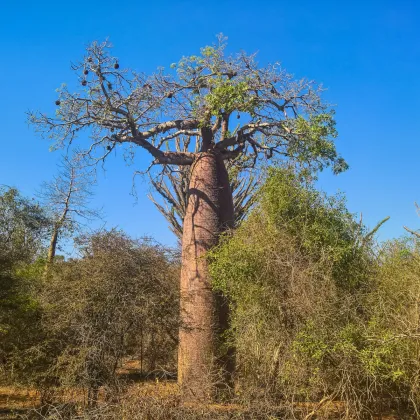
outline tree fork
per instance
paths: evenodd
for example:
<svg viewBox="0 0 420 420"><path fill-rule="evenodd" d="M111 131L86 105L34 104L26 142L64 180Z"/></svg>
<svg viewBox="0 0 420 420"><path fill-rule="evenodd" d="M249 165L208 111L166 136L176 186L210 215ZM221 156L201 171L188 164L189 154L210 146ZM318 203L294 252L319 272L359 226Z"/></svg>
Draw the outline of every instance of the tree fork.
<svg viewBox="0 0 420 420"><path fill-rule="evenodd" d="M229 316L228 305L224 298L212 290L205 253L218 244L220 233L233 226L233 201L227 171L221 155L216 150L199 153L191 169L188 204L184 222L182 254L182 264L180 290L181 298L181 326L179 334L178 369L178 381L186 399L212 399L215 395L216 389L213 385L214 375L222 373L226 384L230 383L234 366L234 357L232 349L222 352L218 337L228 328Z"/></svg>

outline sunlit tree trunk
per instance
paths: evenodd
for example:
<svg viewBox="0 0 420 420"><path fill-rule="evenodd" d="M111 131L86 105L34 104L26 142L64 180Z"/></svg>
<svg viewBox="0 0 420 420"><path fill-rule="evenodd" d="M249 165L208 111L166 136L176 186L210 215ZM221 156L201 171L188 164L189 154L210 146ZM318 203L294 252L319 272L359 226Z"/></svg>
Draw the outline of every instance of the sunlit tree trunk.
<svg viewBox="0 0 420 420"><path fill-rule="evenodd" d="M52 235L51 233L50 244L48 249L47 260L47 265L52 263L54 259L56 251L59 230L57 226L55 225L54 224Z"/></svg>
<svg viewBox="0 0 420 420"><path fill-rule="evenodd" d="M53 263L56 252L57 245L59 233L61 228L63 224L66 219L69 209L69 203L71 194L71 190L70 188L67 197L65 201L65 206L63 211L61 215L58 220L54 222L47 255L47 259L44 274L46 275L51 264Z"/></svg>
<svg viewBox="0 0 420 420"><path fill-rule="evenodd" d="M226 351L222 352L218 345L218 338L228 326L228 306L222 297L212 290L208 269L208 264L205 258L206 252L217 244L221 233L233 225L233 213L232 194L225 165L219 154L211 151L200 154L192 166L187 210L184 222L182 254L182 265L180 290L181 296L181 325L179 337L178 370L178 380L186 398L201 399L211 399L215 392L214 381L217 374L224 371L225 380L233 368L233 356Z"/></svg>

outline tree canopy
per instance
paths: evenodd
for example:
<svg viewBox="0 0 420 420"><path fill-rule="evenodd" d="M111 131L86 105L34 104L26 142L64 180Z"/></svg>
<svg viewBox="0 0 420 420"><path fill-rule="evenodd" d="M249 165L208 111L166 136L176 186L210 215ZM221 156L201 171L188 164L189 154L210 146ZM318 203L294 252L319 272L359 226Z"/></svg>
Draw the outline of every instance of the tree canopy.
<svg viewBox="0 0 420 420"><path fill-rule="evenodd" d="M91 142L81 153L96 161L104 160L118 145L139 146L148 151L154 159L152 163L183 165L189 165L194 161L194 151L205 151L213 148L221 152L224 159L234 159L240 155L248 156L247 165L254 165L258 157L278 155L320 169L332 165L335 173L347 168L345 161L337 154L334 143L336 133L333 109L321 100L322 86L305 79L296 80L277 63L261 67L256 60L256 55L243 52L233 55L226 55L226 38L219 36L217 45L202 48L199 54L182 58L178 63L171 64L169 69L160 68L154 74L148 75L124 68L111 53L111 44L95 42L88 47L84 59L72 67L82 88L72 93L65 84L58 91L56 116L35 112L29 115L30 120L40 132L52 139L56 148L69 144L84 130L90 135Z"/></svg>

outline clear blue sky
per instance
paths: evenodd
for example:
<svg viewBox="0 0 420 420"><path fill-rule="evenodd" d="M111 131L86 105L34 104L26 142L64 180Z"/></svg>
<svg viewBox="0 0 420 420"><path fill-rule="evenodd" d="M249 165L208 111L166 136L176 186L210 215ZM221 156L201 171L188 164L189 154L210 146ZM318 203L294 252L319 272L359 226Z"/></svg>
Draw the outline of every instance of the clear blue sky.
<svg viewBox="0 0 420 420"><path fill-rule="evenodd" d="M262 64L279 60L289 72L321 82L329 89L325 97L336 105L339 136L337 147L350 164L350 171L337 177L326 174L321 177L319 185L328 192L345 191L351 212L363 212L364 219L372 228L377 221L388 215L392 218L382 230L379 239L385 239L403 234L402 224L416 228L420 227L413 203L420 200L420 24L420 4L419 0L311 1L176 1L54 1L2 0L0 12L1 149L0 156L0 184L14 185L31 196L39 185L53 175L60 153L50 153L48 142L37 137L25 121L25 111L39 109L50 113L54 112L55 89L62 83L71 80L70 61L76 61L84 52L84 46L94 40L102 40L109 36L122 65L150 73L159 65L166 66L183 56L196 53L200 47L214 42L216 33L222 32L229 37L229 50L233 52L243 49L249 52L259 51L259 60ZM164 220L145 196L148 190L146 183L138 185L138 204L130 194L132 167L127 167L118 156L108 161L106 174L100 179L95 202L104 207L109 227L117 225L134 235L150 235L167 244L176 243Z"/></svg>

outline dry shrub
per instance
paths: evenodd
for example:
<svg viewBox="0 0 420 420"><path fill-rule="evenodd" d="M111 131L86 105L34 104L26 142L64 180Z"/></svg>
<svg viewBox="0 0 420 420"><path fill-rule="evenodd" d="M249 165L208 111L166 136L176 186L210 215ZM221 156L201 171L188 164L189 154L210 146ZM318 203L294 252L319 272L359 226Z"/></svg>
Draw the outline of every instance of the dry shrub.
<svg viewBox="0 0 420 420"><path fill-rule="evenodd" d="M418 257L410 251L410 264L405 263L404 268L392 261L388 251L379 258L371 233L348 212L341 197L327 197L315 190L311 183L303 183L289 170L273 170L260 194L258 205L247 221L211 255L214 286L230 298L232 309L231 343L237 348L237 396L244 402L265 401L269 406L280 405L288 407L292 416L304 405L324 401L340 401L345 418L363 418L395 408L415 415L418 403L419 352L418 321L418 292L420 276L417 266ZM408 276L397 294L394 290L403 271Z"/></svg>
<svg viewBox="0 0 420 420"><path fill-rule="evenodd" d="M117 372L126 358L138 358L144 360L144 369L156 369L160 367L166 371L175 371L176 338L173 334L178 325L177 265L162 247L146 240L137 241L116 230L93 234L79 240L81 258L66 262L56 262L49 272L39 299L42 307L42 327L45 332L44 340L26 351L26 358L32 360L33 383L41 392L44 405L60 399L61 391L75 388L85 390L85 403L89 406L95 406L101 389L105 389L107 395L116 395L124 384L124 379Z"/></svg>

